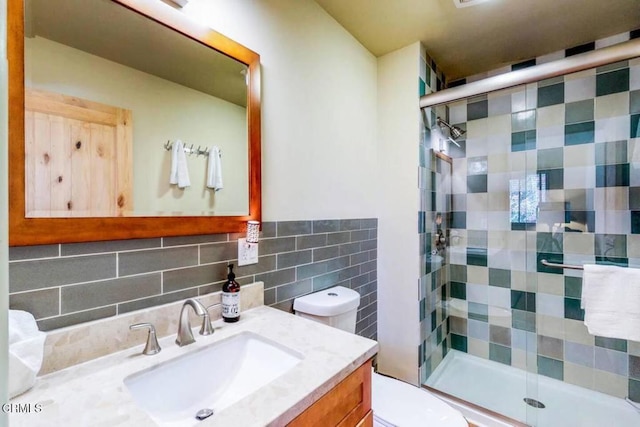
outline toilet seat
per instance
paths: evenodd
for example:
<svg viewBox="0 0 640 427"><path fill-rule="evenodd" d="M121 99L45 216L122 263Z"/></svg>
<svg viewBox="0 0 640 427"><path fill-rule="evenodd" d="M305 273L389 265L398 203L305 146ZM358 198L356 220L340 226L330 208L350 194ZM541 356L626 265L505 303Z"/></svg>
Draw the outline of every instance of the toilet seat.
<svg viewBox="0 0 640 427"><path fill-rule="evenodd" d="M400 381L374 373L372 373L372 405L374 416L374 427L423 427L427 425L431 427L469 427L461 413L427 391Z"/></svg>

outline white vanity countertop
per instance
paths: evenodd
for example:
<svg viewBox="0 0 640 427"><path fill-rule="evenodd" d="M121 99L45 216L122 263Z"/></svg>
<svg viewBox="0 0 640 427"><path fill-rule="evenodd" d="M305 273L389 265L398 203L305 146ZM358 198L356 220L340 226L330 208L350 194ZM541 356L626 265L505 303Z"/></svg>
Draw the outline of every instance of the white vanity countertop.
<svg viewBox="0 0 640 427"><path fill-rule="evenodd" d="M154 421L137 406L122 380L131 374L198 349L242 331L250 331L304 354L304 359L292 369L257 391L204 421L193 421L199 427L226 426L281 426L290 421L377 352L379 345L374 341L271 308L262 306L243 312L240 322L233 324L224 323L220 320L213 323L216 330L213 335L204 337L195 333L196 343L180 348L174 343L175 335L159 340L163 351L153 356L140 355L142 345L40 377L32 390L12 400L11 403L42 403L42 411L23 414L15 413L10 414L10 426L93 426L154 426ZM225 364L234 362L211 360L211 369L225 369ZM193 378L193 387L198 388L198 381L206 381L206 372L201 378Z"/></svg>

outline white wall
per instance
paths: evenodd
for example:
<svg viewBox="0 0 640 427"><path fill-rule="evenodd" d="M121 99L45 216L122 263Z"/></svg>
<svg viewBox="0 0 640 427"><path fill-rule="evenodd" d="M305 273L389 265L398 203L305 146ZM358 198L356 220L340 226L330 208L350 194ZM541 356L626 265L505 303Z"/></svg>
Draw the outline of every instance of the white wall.
<svg viewBox="0 0 640 427"><path fill-rule="evenodd" d="M25 39L25 86L79 97L93 101L132 110L133 118L133 138L134 210L136 214L154 215L163 212L183 212L193 214L212 211L223 215L244 215L248 213L248 163L246 109L223 100L160 78L40 37ZM216 193L206 188L207 157L187 156L191 187L181 190L169 183L171 153L163 149L163 144L170 139L204 146L217 145L223 150L222 164L224 188Z"/></svg>
<svg viewBox="0 0 640 427"><path fill-rule="evenodd" d="M6 0L0 0L0 404L8 402L8 328L7 324L8 308L8 191L8 155L7 118L7 72L6 39ZM0 410L0 426L6 426L8 422L7 415Z"/></svg>
<svg viewBox="0 0 640 427"><path fill-rule="evenodd" d="M420 51L420 43L416 43L378 58L378 151L379 161L378 170L383 171L379 192L378 259L378 339L380 346L378 361L380 371L384 373L417 385L419 380L418 369L419 321L419 242L417 226L419 202L418 179L418 144L420 133L419 88L418 83Z"/></svg>
<svg viewBox="0 0 640 427"><path fill-rule="evenodd" d="M376 217L380 196L376 150L376 59L313 0L193 0L183 10L187 14L260 54L262 69L262 127L263 165L262 176L263 218L268 221L277 220Z"/></svg>

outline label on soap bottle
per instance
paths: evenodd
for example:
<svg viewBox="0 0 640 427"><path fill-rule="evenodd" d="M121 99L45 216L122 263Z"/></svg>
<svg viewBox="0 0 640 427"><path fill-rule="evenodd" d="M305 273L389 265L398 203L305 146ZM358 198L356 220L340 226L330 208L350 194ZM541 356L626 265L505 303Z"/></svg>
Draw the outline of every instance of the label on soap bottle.
<svg viewBox="0 0 640 427"><path fill-rule="evenodd" d="M238 318L240 314L240 292L222 292L222 316L225 318Z"/></svg>

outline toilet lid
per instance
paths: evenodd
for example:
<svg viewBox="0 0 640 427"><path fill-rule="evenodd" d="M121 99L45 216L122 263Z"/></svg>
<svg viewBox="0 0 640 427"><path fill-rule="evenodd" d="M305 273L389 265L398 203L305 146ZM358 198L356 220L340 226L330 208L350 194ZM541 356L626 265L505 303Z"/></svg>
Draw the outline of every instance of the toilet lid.
<svg viewBox="0 0 640 427"><path fill-rule="evenodd" d="M461 413L427 391L403 382L374 373L372 373L372 406L375 417L384 422L401 427L422 427L426 425L442 427L469 427Z"/></svg>

